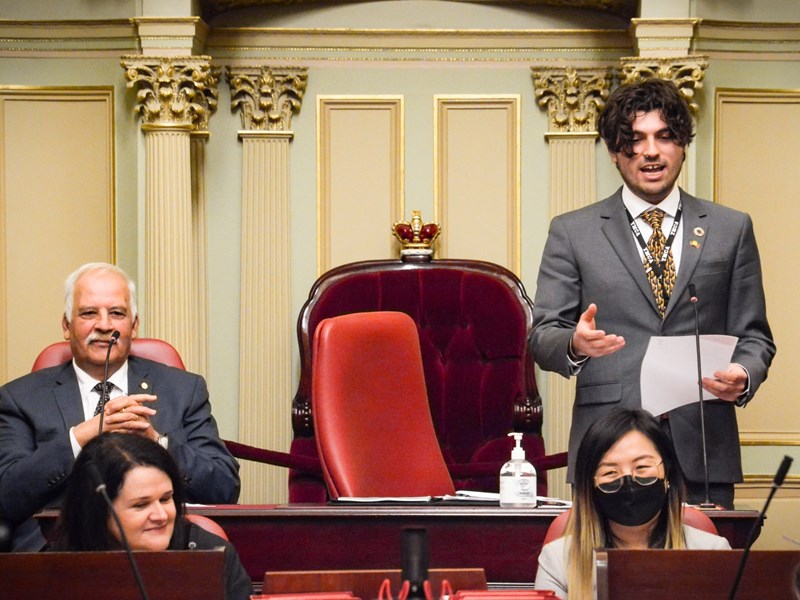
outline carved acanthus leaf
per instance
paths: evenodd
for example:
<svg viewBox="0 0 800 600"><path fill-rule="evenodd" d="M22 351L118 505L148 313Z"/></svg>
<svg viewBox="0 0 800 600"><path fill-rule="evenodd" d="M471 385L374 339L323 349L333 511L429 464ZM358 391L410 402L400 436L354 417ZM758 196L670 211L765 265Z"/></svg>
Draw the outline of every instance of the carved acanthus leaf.
<svg viewBox="0 0 800 600"><path fill-rule="evenodd" d="M275 68L263 66L259 68L228 67L227 73L231 91L232 109L240 112L244 130L285 131L291 130L291 117L300 110L303 96L307 86L308 68L281 67Z"/></svg>
<svg viewBox="0 0 800 600"><path fill-rule="evenodd" d="M532 68L533 74L535 93L539 106L547 110L550 121L550 131L555 132L586 132L595 130L598 116L605 104L612 82L612 74L610 69L588 69L568 67L564 69L558 68Z"/></svg>

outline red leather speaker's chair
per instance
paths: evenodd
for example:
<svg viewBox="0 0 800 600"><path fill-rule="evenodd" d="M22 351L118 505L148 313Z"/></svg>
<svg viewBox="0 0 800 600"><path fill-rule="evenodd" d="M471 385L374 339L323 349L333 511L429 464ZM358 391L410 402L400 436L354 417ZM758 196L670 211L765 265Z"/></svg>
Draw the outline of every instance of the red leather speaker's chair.
<svg viewBox="0 0 800 600"><path fill-rule="evenodd" d="M512 431L524 432L523 444L528 459L538 468L538 494L546 495L548 469L566 466L566 452L546 457L542 436L542 405L535 381L533 357L528 356L526 342L532 323L532 303L517 276L499 265L473 260L432 260L429 256L411 255L399 260L360 261L333 269L317 279L300 314L297 327L302 371L292 408L294 438L289 453L295 458L318 459L313 423L314 397L311 384L314 355L311 343L321 320L355 312L396 311L408 314L417 326L431 416L441 450L457 489L497 491L500 466L509 458L513 440L506 435ZM325 502L326 492L323 479L309 470L290 469L289 502ZM396 386L404 386L404 372L396 373Z"/></svg>
<svg viewBox="0 0 800 600"><path fill-rule="evenodd" d="M313 417L316 434L316 443L329 493L333 499L343 496L419 496L453 494L455 490L437 440L430 414L416 325L408 315L398 312L369 312L343 315L321 321L314 334L312 386L314 401Z"/></svg>

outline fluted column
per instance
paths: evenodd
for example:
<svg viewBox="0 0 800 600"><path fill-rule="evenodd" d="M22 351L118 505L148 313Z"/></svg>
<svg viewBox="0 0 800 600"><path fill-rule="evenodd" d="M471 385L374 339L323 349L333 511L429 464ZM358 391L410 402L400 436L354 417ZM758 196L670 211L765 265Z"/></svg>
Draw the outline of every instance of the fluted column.
<svg viewBox="0 0 800 600"><path fill-rule="evenodd" d="M588 205L596 200L595 147L597 138L596 125L597 118L609 94L612 78L610 69L533 68L534 90L539 106L547 110L549 118L549 130L546 135L549 145L550 217ZM575 391L575 378L568 379L548 372L544 431L545 443L549 453L567 451ZM571 491L563 476L548 478L549 494L569 499Z"/></svg>
<svg viewBox="0 0 800 600"><path fill-rule="evenodd" d="M209 57L175 57L125 56L122 63L129 86L137 89L136 112L140 115L145 139L146 166L145 201L145 230L144 319L147 335L164 339L176 346L189 370L199 371L197 317L198 303L197 298L193 212L193 189L190 135L199 123L205 123L216 105L216 79L211 71Z"/></svg>
<svg viewBox="0 0 800 600"><path fill-rule="evenodd" d="M302 68L228 67L233 108L240 110L243 127L239 134L243 147L242 207L239 427L239 439L244 443L276 450L288 451L292 438L291 421L292 375L291 370L294 321L291 311L291 287L289 181L289 143L293 137L290 127L292 115L299 110L307 81L307 70ZM286 470L245 461L242 466L242 503L286 502L288 490Z"/></svg>

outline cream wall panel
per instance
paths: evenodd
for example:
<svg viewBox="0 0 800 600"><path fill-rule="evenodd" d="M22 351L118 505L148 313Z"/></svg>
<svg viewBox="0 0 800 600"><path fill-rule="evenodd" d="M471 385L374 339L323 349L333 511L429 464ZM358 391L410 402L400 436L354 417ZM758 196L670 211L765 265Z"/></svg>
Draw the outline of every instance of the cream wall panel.
<svg viewBox="0 0 800 600"><path fill-rule="evenodd" d="M786 478L784 485L777 491L772 500L760 534L752 548L756 550L796 550L800 544L800 524L797 519L797 512L800 505L800 480L796 477ZM751 483L740 484L736 486L736 500L737 508L759 510L763 508L771 488L774 475L759 478ZM779 462L775 466L776 470Z"/></svg>
<svg viewBox="0 0 800 600"><path fill-rule="evenodd" d="M435 218L443 227L438 251L440 257L476 259L498 263L520 274L519 234L520 192L520 96L469 96L461 97L435 96Z"/></svg>
<svg viewBox="0 0 800 600"><path fill-rule="evenodd" d="M62 339L60 319L63 309L63 281L70 272L86 261L114 261L113 91L109 88L56 89L0 89L0 211L0 285L3 291L0 301L0 340L2 347L0 362L0 380L5 381L28 372L37 354L45 345Z"/></svg>
<svg viewBox="0 0 800 600"><path fill-rule="evenodd" d="M800 157L796 150L796 141L800 136L800 91L780 92L733 90L720 89L716 96L716 156L715 175L716 199L720 203L749 213L753 219L760 251L769 319L778 350L767 381L761 387L754 402L738 413L742 441L800 442L800 413L796 408L793 372L800 352L800 326L796 320L797 295L800 290L800 271L793 267L796 243L796 227L800 220L800 182L794 174L800 172Z"/></svg>
<svg viewBox="0 0 800 600"><path fill-rule="evenodd" d="M330 97L320 96L318 108L318 163L319 167L318 210L318 262L320 274L333 267L353 261L391 257L394 252L389 227L403 215L403 101L401 97Z"/></svg>

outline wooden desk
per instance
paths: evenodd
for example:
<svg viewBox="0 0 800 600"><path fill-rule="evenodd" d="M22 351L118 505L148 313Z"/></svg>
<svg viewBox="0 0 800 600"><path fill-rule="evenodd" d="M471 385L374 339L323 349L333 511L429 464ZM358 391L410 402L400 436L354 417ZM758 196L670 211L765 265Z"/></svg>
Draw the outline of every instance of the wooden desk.
<svg viewBox="0 0 800 600"><path fill-rule="evenodd" d="M23 600L41 600L45 598L56 598L63 600L140 600L141 596L126 555L123 551L109 552L0 553L0 597L4 599ZM224 558L222 551L206 551L197 550L176 552L135 552L135 559L150 600L223 600L224 594L223 576Z"/></svg>
<svg viewBox="0 0 800 600"><path fill-rule="evenodd" d="M291 505L236 505L192 507L188 511L208 516L220 524L238 551L245 568L255 582L261 582L266 571L380 569L397 569L401 563L401 530L412 525L428 529L430 568L452 568L483 567L489 583L533 584L539 554L548 526L561 509L517 509L492 506L408 506L404 505L336 506L295 504ZM735 548L742 548L758 515L756 510L741 511L718 511L709 513L721 535L725 536Z"/></svg>
<svg viewBox="0 0 800 600"><path fill-rule="evenodd" d="M598 550L596 559L598 590L598 600L665 600L697 598L704 600L728 600L744 550L707 551L695 550ZM800 551L751 551L736 596L737 600L793 600L794 570L800 566Z"/></svg>

